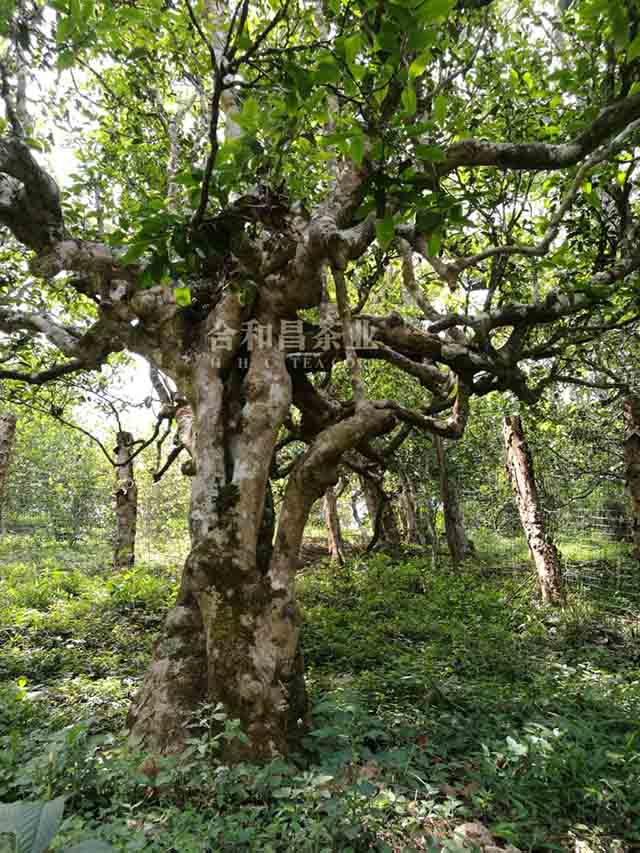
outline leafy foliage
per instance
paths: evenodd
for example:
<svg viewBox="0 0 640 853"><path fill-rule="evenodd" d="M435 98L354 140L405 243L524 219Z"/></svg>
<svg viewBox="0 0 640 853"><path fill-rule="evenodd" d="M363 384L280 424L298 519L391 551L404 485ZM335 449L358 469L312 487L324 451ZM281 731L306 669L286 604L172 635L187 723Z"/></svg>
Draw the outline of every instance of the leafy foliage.
<svg viewBox="0 0 640 853"><path fill-rule="evenodd" d="M63 796L49 802L19 802L6 805L0 804L0 830L15 835L15 853L45 853L49 846L61 823L65 800ZM109 853L114 849L109 845L100 841L85 841L66 849L66 853Z"/></svg>
<svg viewBox="0 0 640 853"><path fill-rule="evenodd" d="M216 850L277 851L420 850L433 839L445 840L460 821L479 819L499 838L530 850L572 849L577 837L602 850L623 849L640 841L640 808L636 752L640 706L636 646L637 618L609 616L606 601L575 594L564 616L530 608L530 588L519 578L482 577L471 565L459 575L417 556L399 561L380 555L339 567L327 564L305 572L300 590L305 616L304 645L312 683L314 727L297 761L227 767L219 758L222 740L243 735L217 707L204 707L193 721L193 738L183 756L155 759L130 751L117 732L126 712L127 697L144 669L163 604L154 591L163 580L141 565L129 577L106 579L89 567L80 574L73 608L60 589L27 610L17 606L35 580L26 567L7 568L13 598L5 602L1 622L15 654L22 643L31 650L3 672L2 775L0 794L4 800L68 797L67 815L53 849L63 849L96 836L120 850L201 851L204 843ZM77 642L55 668L39 665L50 638L59 644L65 635ZM601 636L618 638L603 646Z"/></svg>

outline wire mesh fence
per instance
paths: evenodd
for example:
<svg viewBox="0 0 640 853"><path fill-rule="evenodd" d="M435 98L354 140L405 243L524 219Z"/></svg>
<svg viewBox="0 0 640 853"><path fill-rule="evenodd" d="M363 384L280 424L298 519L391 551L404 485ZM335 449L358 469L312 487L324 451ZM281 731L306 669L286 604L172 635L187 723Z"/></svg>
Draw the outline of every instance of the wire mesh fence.
<svg viewBox="0 0 640 853"><path fill-rule="evenodd" d="M573 496L566 481L546 479L540 487L540 504L546 527L561 555L565 581L573 587L587 589L608 599L613 608L617 602L636 601L640 606L640 565L632 554L630 538L630 522L623 486L619 482L605 483ZM497 481L491 489L486 483L479 489L461 489L466 525L479 559L496 571L532 571L526 538L519 517L515 500L507 484Z"/></svg>
<svg viewBox="0 0 640 853"><path fill-rule="evenodd" d="M40 480L31 475L29 481L16 479L9 490L3 516L3 529L11 538L11 544L0 551L0 564L23 554L25 560L54 561L63 568L108 569L112 564L115 521L110 495L111 481L100 482L94 476L76 477L71 490L60 475L54 480L45 472ZM640 565L631 555L627 501L621 481L602 482L584 489L584 484L569 482L569 477L539 477L540 502L547 527L561 553L566 581L575 588L587 588L609 600L614 607L616 600L640 602ZM526 541L511 488L500 468L493 474L484 473L477 484L458 483L458 489L468 534L474 544L476 561L496 572L531 572L532 566ZM144 491L139 508L136 553L138 563L178 569L188 553L187 496L178 501L172 490L154 488ZM423 494L422 503L430 500L430 506L417 506L418 512L429 512L442 528L442 505L437 493ZM307 539L316 535L323 555L327 550L323 518L320 514L307 529ZM356 550L371 537L366 524L352 542Z"/></svg>

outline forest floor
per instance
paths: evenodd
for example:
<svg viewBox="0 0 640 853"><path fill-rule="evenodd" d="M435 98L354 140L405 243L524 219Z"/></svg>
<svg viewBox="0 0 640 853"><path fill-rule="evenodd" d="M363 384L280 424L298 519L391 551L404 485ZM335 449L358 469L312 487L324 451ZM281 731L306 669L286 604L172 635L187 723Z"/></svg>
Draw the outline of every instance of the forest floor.
<svg viewBox="0 0 640 853"><path fill-rule="evenodd" d="M477 561L456 572L422 554L354 556L345 568L325 563L305 567L300 579L300 597L305 617L304 646L314 723L302 756L264 766L225 766L217 756L223 739L237 733L232 721L219 723L217 709L204 707L199 719L212 722L209 735L195 738L186 756L154 762L127 750L123 732L126 710L148 662L152 640L177 584L178 564L162 558L114 576L104 555L80 544L74 550L21 537L0 544L0 801L47 800L66 795L64 820L51 850L64 850L84 839L103 839L116 849L197 853L224 851L453 851L463 849L455 828L472 821L483 825L500 848L608 853L640 850L640 616L637 606L620 594L573 591L562 615L535 605L529 575L493 573Z"/></svg>

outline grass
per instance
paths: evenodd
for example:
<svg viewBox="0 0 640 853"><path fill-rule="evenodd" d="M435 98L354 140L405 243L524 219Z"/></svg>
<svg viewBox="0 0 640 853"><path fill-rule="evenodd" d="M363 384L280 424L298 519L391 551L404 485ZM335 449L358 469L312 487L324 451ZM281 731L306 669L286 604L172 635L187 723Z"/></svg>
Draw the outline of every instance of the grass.
<svg viewBox="0 0 640 853"><path fill-rule="evenodd" d="M454 826L468 820L481 820L500 845L514 844L524 851L575 850L577 839L599 852L640 850L640 619L632 601L614 616L601 596L573 592L561 617L534 605L528 577L490 575L473 564L457 574L415 554L398 561L382 555L352 560L343 569L327 564L305 570L298 585L305 618L304 647L315 722L302 754L293 762L228 768L217 758L221 738L237 735L232 720L194 741L186 756L153 763L127 749L123 732L128 704L148 661L153 637L177 583L178 565L159 558L116 577L98 550L21 542L0 551L0 800L67 798L65 820L53 850L86 838L100 837L122 851L333 851L458 849L451 839ZM218 709L202 708L204 718L219 717Z"/></svg>

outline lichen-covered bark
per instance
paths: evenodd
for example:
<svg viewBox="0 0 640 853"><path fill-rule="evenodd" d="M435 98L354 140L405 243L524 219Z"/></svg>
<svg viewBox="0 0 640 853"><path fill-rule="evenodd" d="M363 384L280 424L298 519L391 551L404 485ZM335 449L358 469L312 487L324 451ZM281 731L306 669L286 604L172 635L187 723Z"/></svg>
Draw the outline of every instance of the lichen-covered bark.
<svg viewBox="0 0 640 853"><path fill-rule="evenodd" d="M134 465L132 455L134 442L132 434L121 430L117 435L117 441L115 450L116 458L116 486L115 491L116 513L116 528L114 546L114 567L118 570L133 566L135 561L135 546L136 536L138 491L134 475Z"/></svg>
<svg viewBox="0 0 640 853"><path fill-rule="evenodd" d="M275 347L253 351L250 366L245 375L233 364L223 371L210 353L201 350L195 362L192 388L194 475L190 513L192 549L186 563L179 600L166 619L150 670L129 716L133 739L155 750L172 751L182 748L190 716L201 701L221 702L230 718L239 719L250 743L236 742L228 746L228 757L268 758L289 752L302 735L307 714L302 662L298 646L300 624L293 586L297 550L288 554L286 582L270 573L274 511L269 500L269 470L278 432L291 403L291 386L283 354Z"/></svg>
<svg viewBox="0 0 640 853"><path fill-rule="evenodd" d="M626 486L631 505L631 533L633 554L636 559L640 560L640 400L636 397L629 397L624 403L623 413L624 421L624 457Z"/></svg>
<svg viewBox="0 0 640 853"><path fill-rule="evenodd" d="M512 416L504 418L503 434L506 451L507 470L515 495L522 524L536 569L538 585L543 601L548 604L559 605L563 603L564 596L560 555L546 528L544 517L539 501L532 458L527 445L520 417Z"/></svg>
<svg viewBox="0 0 640 853"><path fill-rule="evenodd" d="M446 536L450 555L454 566L458 566L463 561L469 550L469 544L466 534L463 514L455 485L451 479L443 439L439 436L435 435L433 439L438 460L439 470L440 490L442 502Z"/></svg>
<svg viewBox="0 0 640 853"><path fill-rule="evenodd" d="M2 414L0 417L0 532L4 533L5 527L4 497L6 481L10 464L15 437L17 420L14 414Z"/></svg>

